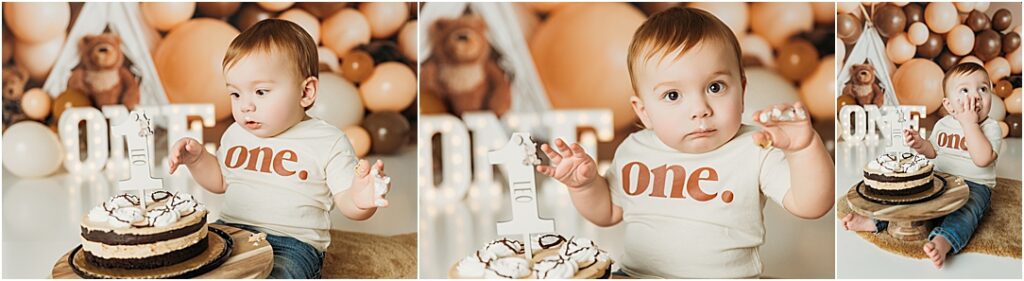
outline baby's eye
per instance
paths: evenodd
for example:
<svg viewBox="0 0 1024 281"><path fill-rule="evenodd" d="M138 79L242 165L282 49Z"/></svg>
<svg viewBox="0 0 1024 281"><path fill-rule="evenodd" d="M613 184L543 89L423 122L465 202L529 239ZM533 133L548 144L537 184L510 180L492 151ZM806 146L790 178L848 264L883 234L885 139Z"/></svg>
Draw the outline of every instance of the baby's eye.
<svg viewBox="0 0 1024 281"><path fill-rule="evenodd" d="M968 93L968 89L964 88L961 88L959 92L964 95L967 95Z"/></svg>
<svg viewBox="0 0 1024 281"><path fill-rule="evenodd" d="M258 89L260 90L256 90L256 94L259 96L262 96L266 94L266 90L262 89Z"/></svg>
<svg viewBox="0 0 1024 281"><path fill-rule="evenodd" d="M707 93L712 94L718 94L724 91L725 85L720 81L715 81L708 85L707 89Z"/></svg>
<svg viewBox="0 0 1024 281"><path fill-rule="evenodd" d="M240 95L236 92L231 92L229 95L233 98L238 98L239 96Z"/></svg>
<svg viewBox="0 0 1024 281"><path fill-rule="evenodd" d="M680 97L680 95L678 91L674 90L670 90L662 95L662 99L664 99L670 101L675 101L679 99Z"/></svg>
<svg viewBox="0 0 1024 281"><path fill-rule="evenodd" d="M983 86L979 88L979 92L982 93L986 93L988 92L988 88L987 86Z"/></svg>

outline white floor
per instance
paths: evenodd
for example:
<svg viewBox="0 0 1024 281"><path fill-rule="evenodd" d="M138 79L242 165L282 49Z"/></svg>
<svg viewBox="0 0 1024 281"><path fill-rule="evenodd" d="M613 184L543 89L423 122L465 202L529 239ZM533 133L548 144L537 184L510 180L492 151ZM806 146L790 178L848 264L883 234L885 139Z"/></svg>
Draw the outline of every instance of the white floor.
<svg viewBox="0 0 1024 281"><path fill-rule="evenodd" d="M56 175L41 179L19 179L4 170L3 177L2 278L46 278L58 258L80 243L80 233L79 224L83 215L96 205L117 192L115 183L110 182L101 177L94 181L69 175L62 171ZM380 157L371 155L365 158L371 160L379 158L385 162L385 170L392 179L393 189L389 196L391 207L380 210L369 221L356 222L346 219L337 210L331 213L332 227L336 229L388 235L415 232L417 228L416 221L417 206L416 175L416 155L414 146L407 146L395 155ZM184 168L185 173L178 173L173 177L164 178L169 190L190 192L209 207L211 214L208 220L213 221L218 218L222 201L221 197L207 192L195 183Z"/></svg>
<svg viewBox="0 0 1024 281"><path fill-rule="evenodd" d="M1022 275L1021 260L970 253L956 255L949 258L945 267L937 271L928 260L913 259L890 253L880 249L853 233L843 230L841 224L835 223L836 236L837 268L836 274L838 278L885 278L889 279L914 278L1010 278L1019 279ZM850 187L862 179L862 167L882 151L876 147L865 145L854 145L839 143L837 150L837 196L844 196ZM998 152L997 175L1006 178L1021 180L1021 138L1013 138L1005 140Z"/></svg>

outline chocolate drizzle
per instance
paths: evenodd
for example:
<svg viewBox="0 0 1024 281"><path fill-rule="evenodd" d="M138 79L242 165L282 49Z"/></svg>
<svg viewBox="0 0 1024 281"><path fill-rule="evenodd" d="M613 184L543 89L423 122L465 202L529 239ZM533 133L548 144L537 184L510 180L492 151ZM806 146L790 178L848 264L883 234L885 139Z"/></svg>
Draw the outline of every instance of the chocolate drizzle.
<svg viewBox="0 0 1024 281"><path fill-rule="evenodd" d="M111 200L112 201L119 198L122 198L127 201L132 205L139 205L140 203L139 199L137 196L125 193L112 197Z"/></svg>
<svg viewBox="0 0 1024 281"><path fill-rule="evenodd" d="M559 266L567 263L567 258L562 256L557 256L556 255L557 259L548 259L542 260L537 264L544 263L555 263L555 265L550 268L542 273L539 269L538 271L535 264L534 269L538 279L546 279L548 275L551 271ZM559 235L555 236L561 237L564 241L564 237Z"/></svg>
<svg viewBox="0 0 1024 281"><path fill-rule="evenodd" d="M539 237L537 241L539 245L542 249L547 249L556 247L560 245L567 240L563 236L555 234L546 234ZM550 243L546 243L543 241L547 238L552 238L556 241ZM552 239L547 239L550 240Z"/></svg>
<svg viewBox="0 0 1024 281"><path fill-rule="evenodd" d="M501 238L501 239L490 242L488 246L492 245L496 245L500 244L516 254L524 254L526 250L522 247L522 243L517 240L510 240L506 238ZM520 246L518 251L516 249L516 243Z"/></svg>
<svg viewBox="0 0 1024 281"><path fill-rule="evenodd" d="M162 191L156 191L150 194L150 198L151 200L152 198L153 202L159 202L167 199L171 197L173 195L169 192L165 191L160 190Z"/></svg>

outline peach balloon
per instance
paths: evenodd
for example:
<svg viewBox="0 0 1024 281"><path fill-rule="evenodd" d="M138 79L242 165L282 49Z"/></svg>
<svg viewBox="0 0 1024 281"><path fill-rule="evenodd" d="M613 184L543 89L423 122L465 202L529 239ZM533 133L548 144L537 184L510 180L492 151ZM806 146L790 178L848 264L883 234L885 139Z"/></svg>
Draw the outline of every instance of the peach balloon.
<svg viewBox="0 0 1024 281"><path fill-rule="evenodd" d="M913 45L918 46L923 44L927 41L929 34L929 30L926 24L922 22L916 22L911 24L907 32L908 39Z"/></svg>
<svg viewBox="0 0 1024 281"><path fill-rule="evenodd" d="M21 100L21 108L26 115L28 117L35 120L43 120L49 116L51 108L51 96L44 91L38 88L34 88L25 92Z"/></svg>
<svg viewBox="0 0 1024 281"><path fill-rule="evenodd" d="M984 66L988 73L990 78L993 83L1002 79L1010 75L1010 64L1008 60L1002 57L997 57L985 63Z"/></svg>
<svg viewBox="0 0 1024 281"><path fill-rule="evenodd" d="M418 20L411 20L404 25L400 31L397 39L399 47L403 55L411 61L418 62L418 50L417 46L418 34Z"/></svg>
<svg viewBox="0 0 1024 281"><path fill-rule="evenodd" d="M317 45L319 45L321 33L320 32L320 22L316 17L302 9L297 8L286 11L277 17L280 19L287 20L297 24L305 30L312 38Z"/></svg>
<svg viewBox="0 0 1024 281"><path fill-rule="evenodd" d="M258 5L262 8L267 11L273 12L277 12L282 11L291 7L294 3L295 2L259 2Z"/></svg>
<svg viewBox="0 0 1024 281"><path fill-rule="evenodd" d="M1000 127L1001 131L1001 136L1002 138L1006 138L1009 134L1009 126L1006 122L1000 121L998 123Z"/></svg>
<svg viewBox="0 0 1024 281"><path fill-rule="evenodd" d="M894 89L900 104L903 105L924 105L928 114L935 112L941 106L941 101L944 96L942 81L945 74L938 65L932 61L927 59L917 58L909 61L902 65L895 73L893 77Z"/></svg>
<svg viewBox="0 0 1024 281"><path fill-rule="evenodd" d="M3 20L6 22L7 26L17 39L27 44L39 44L45 42L50 42L59 37L64 37L70 23L71 13L70 4L66 2L48 3L37 2L37 3L20 3L3 2Z"/></svg>
<svg viewBox="0 0 1024 281"><path fill-rule="evenodd" d="M7 64L13 56L14 50L14 40L13 35L9 34L5 26L3 30L2 47L2 64Z"/></svg>
<svg viewBox="0 0 1024 281"><path fill-rule="evenodd" d="M852 14L856 15L861 13L860 8L859 10L860 3L856 2L836 2L836 8L837 12L841 14L845 13L846 14Z"/></svg>
<svg viewBox="0 0 1024 281"><path fill-rule="evenodd" d="M836 16L835 9L836 8L835 3L831 2L813 2L811 3L814 15L814 19L815 23L834 24L835 16Z"/></svg>
<svg viewBox="0 0 1024 281"><path fill-rule="evenodd" d="M172 29L176 26L185 22L191 18L196 11L196 2L143 2L138 5L144 18L150 25L160 31L168 31Z"/></svg>
<svg viewBox="0 0 1024 281"><path fill-rule="evenodd" d="M741 2L691 2L688 7L704 10L716 16L731 29L738 38L742 38L742 35L746 34L748 27L748 4Z"/></svg>
<svg viewBox="0 0 1024 281"><path fill-rule="evenodd" d="M974 10L976 3L970 2L957 2L953 4L957 7L956 8L959 13L968 13Z"/></svg>
<svg viewBox="0 0 1024 281"><path fill-rule="evenodd" d="M408 18L409 12L407 4L399 2L366 2L359 5L359 10L366 18L369 23L372 37L376 39L388 38L397 32L402 26Z"/></svg>
<svg viewBox="0 0 1024 281"><path fill-rule="evenodd" d="M770 68L774 68L775 62L772 48L768 42L760 36L755 34L749 34L741 39L740 40L741 49L744 57L752 57L758 60L765 66Z"/></svg>
<svg viewBox="0 0 1024 281"><path fill-rule="evenodd" d="M167 34L153 56L156 69L166 93L168 100L172 103L214 103L216 120L221 120L231 115L230 97L227 93L221 64L230 43L240 32L224 21L208 18L196 18L182 24Z"/></svg>
<svg viewBox="0 0 1024 281"><path fill-rule="evenodd" d="M933 2L928 4L925 10L925 21L931 30L936 33L943 34L947 33L958 24L958 14L956 9L952 3L944 2Z"/></svg>
<svg viewBox="0 0 1024 281"><path fill-rule="evenodd" d="M322 72L326 70L321 67L325 64L330 72L339 73L340 67L339 59L335 53L331 49L324 47L318 47L318 61L321 66L320 70Z"/></svg>
<svg viewBox="0 0 1024 281"><path fill-rule="evenodd" d="M908 39L906 33L891 36L886 45L886 52L889 58L896 64L902 64L913 58L916 52L916 47Z"/></svg>
<svg viewBox="0 0 1024 281"><path fill-rule="evenodd" d="M813 26L813 10L810 3L799 3L795 2L785 3L779 3L760 2L750 4L750 24L752 32L760 35L766 39L773 47L777 48L787 43L790 37L799 33L812 30Z"/></svg>
<svg viewBox="0 0 1024 281"><path fill-rule="evenodd" d="M963 56L968 54L973 50L975 43L975 36L973 31L968 26L960 24L954 27L951 31L946 34L946 43L951 53L957 56Z"/></svg>
<svg viewBox="0 0 1024 281"><path fill-rule="evenodd" d="M623 3L589 3L585 5L570 5L550 15L536 32L530 43L530 51L536 64L536 68L553 107L557 109L580 108L607 108L613 112L615 128L627 128L634 123L635 115L629 103L629 98L634 92L628 77L626 58L631 38L636 30L646 18L638 9L631 5Z"/></svg>
<svg viewBox="0 0 1024 281"><path fill-rule="evenodd" d="M59 56L61 48L65 42L65 38L64 34L60 34L59 36L48 41L44 41L39 43L26 43L16 39L14 45L15 45L13 57L16 64L21 66L29 72L30 80L38 82L44 82Z"/></svg>
<svg viewBox="0 0 1024 281"><path fill-rule="evenodd" d="M961 59L958 64L961 64L971 62L981 65L984 65L985 63L975 56L971 55L970 55Z"/></svg>
<svg viewBox="0 0 1024 281"><path fill-rule="evenodd" d="M1022 50L1024 48L1018 47L1017 49L1006 55L1006 59L1010 64L1011 74L1016 75L1021 74L1022 70Z"/></svg>
<svg viewBox="0 0 1024 281"><path fill-rule="evenodd" d="M345 135L352 145L354 152L357 157L362 157L368 154L370 150L371 138L368 132L363 128L357 125L353 125L342 130Z"/></svg>
<svg viewBox="0 0 1024 281"><path fill-rule="evenodd" d="M416 76L411 69L404 64L396 62L385 62L376 66L372 75L360 85L359 90L363 101L366 108L373 112L384 111L400 112L412 104L415 99L417 86Z"/></svg>
<svg viewBox="0 0 1024 281"><path fill-rule="evenodd" d="M1022 99L1021 88L1016 88L1005 100L1004 98L1004 103L1006 110L1009 114L1021 114L1022 106Z"/></svg>
<svg viewBox="0 0 1024 281"><path fill-rule="evenodd" d="M351 50L361 44L368 44L371 38L371 31L369 23L364 15L355 9L345 8L324 21L321 30L322 34L323 45L334 50L336 55L343 56Z"/></svg>
<svg viewBox="0 0 1024 281"><path fill-rule="evenodd" d="M800 83L800 93L801 99L813 118L817 120L826 120L831 119L836 115L835 98L835 91L836 87L835 78L835 57L830 55L822 58L820 62L812 74Z"/></svg>

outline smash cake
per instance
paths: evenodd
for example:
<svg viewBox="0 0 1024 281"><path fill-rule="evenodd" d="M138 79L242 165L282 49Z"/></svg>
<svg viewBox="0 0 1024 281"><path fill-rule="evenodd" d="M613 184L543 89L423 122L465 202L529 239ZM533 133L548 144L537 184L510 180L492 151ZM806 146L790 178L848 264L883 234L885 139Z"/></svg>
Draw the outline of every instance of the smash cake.
<svg viewBox="0 0 1024 281"><path fill-rule="evenodd" d="M449 278L524 279L590 279L607 278L613 262L605 251L601 250L593 241L584 238L572 237L567 239L563 236L555 234L546 234L538 237L532 241L532 248L535 249L533 258L528 260L525 255L525 245L521 241L504 238L488 243L474 253L464 258L452 266L449 272Z"/></svg>
<svg viewBox="0 0 1024 281"><path fill-rule="evenodd" d="M934 165L923 155L907 152L888 152L877 157L866 165L863 172L863 182L857 188L861 196L870 201L885 204L909 204L927 201L943 193L945 189L945 181L940 177L935 176L933 169Z"/></svg>
<svg viewBox="0 0 1024 281"><path fill-rule="evenodd" d="M208 247L207 211L204 205L197 202L192 195L182 192L155 191L146 195L145 202L141 202L138 196L126 193L115 196L95 207L81 221L81 240L85 261L91 265L102 268L135 269L149 269L173 265L193 258L203 253Z"/></svg>

